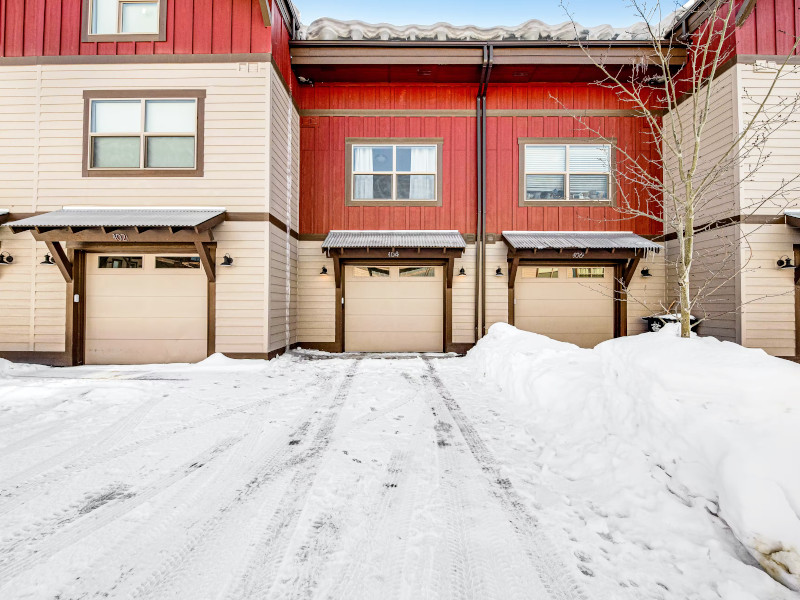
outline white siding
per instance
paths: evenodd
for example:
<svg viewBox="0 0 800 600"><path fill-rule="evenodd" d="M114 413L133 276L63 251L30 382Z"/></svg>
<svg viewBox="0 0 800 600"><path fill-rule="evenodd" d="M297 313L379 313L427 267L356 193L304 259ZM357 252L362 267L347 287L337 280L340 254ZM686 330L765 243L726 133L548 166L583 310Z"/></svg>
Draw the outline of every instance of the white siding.
<svg viewBox="0 0 800 600"><path fill-rule="evenodd" d="M486 296L486 318L485 328L486 332L496 322L508 323L508 269L507 256L508 246L503 242L497 242L492 244L486 244L485 290ZM502 270L503 276L499 277L494 274L499 266Z"/></svg>
<svg viewBox="0 0 800 600"><path fill-rule="evenodd" d="M771 96L767 103L766 118L786 117L785 121L759 146L767 159L752 177L745 179L745 174L751 170L755 156L741 167L741 212L745 214L778 214L788 207L800 207L800 181L791 181L800 175L800 126L797 109L793 113L786 109L776 107L781 102L791 104L800 91L800 74L796 68L788 67L781 75ZM753 113L775 79L777 71L772 68L757 67L751 64L740 64L736 66L739 82L739 93L741 100L739 108L739 118L743 125L752 118ZM785 193L778 197L773 196L786 183Z"/></svg>
<svg viewBox="0 0 800 600"><path fill-rule="evenodd" d="M264 255L264 250L268 224L264 222L225 222L214 228L214 236L217 241L216 294L216 348L217 352L240 353L263 353L267 351L266 344L267 335L266 310L268 300L265 293L265 282L268 276L267 260ZM227 252L234 260L232 267L221 266L222 258Z"/></svg>
<svg viewBox="0 0 800 600"><path fill-rule="evenodd" d="M298 245L298 318L298 340L301 345L305 342L335 342L335 309L336 293L333 260L326 258L321 249L321 241L300 241ZM320 275L323 266L327 267L327 275Z"/></svg>
<svg viewBox="0 0 800 600"><path fill-rule="evenodd" d="M452 343L475 343L475 316L476 244L468 244L462 256L454 261L454 272L452 292ZM462 277L457 275L463 266L466 275Z"/></svg>
<svg viewBox="0 0 800 600"><path fill-rule="evenodd" d="M794 356L796 328L795 319L795 298L794 269L778 269L776 263L781 256L794 257L793 245L800 245L800 231L789 226L779 225L757 226L745 224L742 228L747 241L742 248L742 263L744 267L742 273L742 342L745 346L762 348L769 353L778 356Z"/></svg>
<svg viewBox="0 0 800 600"><path fill-rule="evenodd" d="M666 296L666 290L667 268L665 255L663 251L659 253L650 253L646 259L641 260L631 280L628 290L627 318L628 328L628 335L634 335L646 331L646 324L641 318L663 312L668 304L665 302ZM648 268L652 277L642 277L641 272L644 268Z"/></svg>
<svg viewBox="0 0 800 600"><path fill-rule="evenodd" d="M297 341L297 259L297 242L286 233L272 224L269 224L269 343L268 351L281 349Z"/></svg>

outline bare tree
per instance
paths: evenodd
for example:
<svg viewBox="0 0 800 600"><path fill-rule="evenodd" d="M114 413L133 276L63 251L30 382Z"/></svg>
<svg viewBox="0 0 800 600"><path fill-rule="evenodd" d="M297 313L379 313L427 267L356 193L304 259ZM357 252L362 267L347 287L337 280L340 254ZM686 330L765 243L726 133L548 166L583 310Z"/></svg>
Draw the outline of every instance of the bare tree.
<svg viewBox="0 0 800 600"><path fill-rule="evenodd" d="M736 187L753 178L769 159L765 143L773 134L792 120L800 105L800 94L786 96L775 93L778 82L795 69L787 67L790 58L765 66L772 74L767 90L754 95L743 92L749 110L743 110L739 130L709 157L704 152L708 145L709 125L715 112L715 103L721 96L719 76L733 53L736 29L742 25L755 2L747 2L737 11L732 0L709 0L703 9L706 20L693 34L671 35L672 26L685 11L680 7L665 19L659 1L631 0L630 5L642 22L640 36L652 46L651 56L634 65L623 67L606 65L606 49L588 43L566 6L562 5L573 24L576 37L586 56L603 74L596 84L611 90L642 120L651 150L642 156L617 145L618 161L613 176L619 189L617 207L622 220L644 217L661 222L665 234L675 233L677 252L675 262L677 309L683 337L690 337L692 312L704 312L702 319L711 317L702 304L744 269L741 265L730 268L745 241L741 237L725 243L729 246L699 285L693 285L692 268L699 254L695 247L696 235L720 224L698 226L696 220L700 214L710 214L716 202L726 196L732 196ZM742 209L753 213L763 206L787 204L789 195L798 189L798 175L783 180L773 191ZM597 137L605 138L604 132L590 126L583 119L580 123ZM676 70L675 58L686 53L686 63ZM799 42L792 39L791 57Z"/></svg>

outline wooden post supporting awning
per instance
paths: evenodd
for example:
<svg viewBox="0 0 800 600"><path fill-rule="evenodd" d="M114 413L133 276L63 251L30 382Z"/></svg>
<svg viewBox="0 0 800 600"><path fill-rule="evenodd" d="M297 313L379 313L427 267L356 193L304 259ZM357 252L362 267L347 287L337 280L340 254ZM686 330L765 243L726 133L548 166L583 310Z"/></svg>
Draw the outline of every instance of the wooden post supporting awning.
<svg viewBox="0 0 800 600"><path fill-rule="evenodd" d="M209 282L215 282L215 268L209 246L214 240L211 230L225 219L225 210L220 208L210 209L199 208L159 209L112 208L94 209L75 208L59 210L3 224L15 233L30 231L36 240L45 242L64 279L70 284L73 280L73 267L61 243L101 243L119 245L121 250L130 249L130 244L192 243L199 255Z"/></svg>

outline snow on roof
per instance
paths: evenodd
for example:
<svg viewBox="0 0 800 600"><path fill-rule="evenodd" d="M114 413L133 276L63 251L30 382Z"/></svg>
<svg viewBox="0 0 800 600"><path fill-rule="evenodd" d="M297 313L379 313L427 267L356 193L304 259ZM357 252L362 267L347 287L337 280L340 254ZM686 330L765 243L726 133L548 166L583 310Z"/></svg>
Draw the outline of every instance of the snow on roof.
<svg viewBox="0 0 800 600"><path fill-rule="evenodd" d="M662 247L658 244L631 232L592 232L582 231L578 232L562 231L502 231L503 238L515 249L567 249L579 248L602 249L639 249L659 251Z"/></svg>
<svg viewBox="0 0 800 600"><path fill-rule="evenodd" d="M37 227L133 227L195 227L225 212L225 209L166 209L154 208L140 209L105 208L101 209L62 209L3 224L14 229L29 229Z"/></svg>
<svg viewBox="0 0 800 600"><path fill-rule="evenodd" d="M331 248L415 248L419 247L428 248L466 248L465 240L457 230L428 230L354 231L340 230L338 231L330 231L322 245L322 249Z"/></svg>
<svg viewBox="0 0 800 600"><path fill-rule="evenodd" d="M321 18L300 29L299 39L322 41L484 41L538 41L561 40L649 40L649 34L645 23L641 22L627 27L616 28L609 25L586 27L568 21L553 25L534 19L516 26L479 27L470 25L464 26L456 26L442 22L431 25L420 25L416 24L399 26L386 23L371 24L356 20L344 21L328 18ZM675 22L672 17L664 21Z"/></svg>

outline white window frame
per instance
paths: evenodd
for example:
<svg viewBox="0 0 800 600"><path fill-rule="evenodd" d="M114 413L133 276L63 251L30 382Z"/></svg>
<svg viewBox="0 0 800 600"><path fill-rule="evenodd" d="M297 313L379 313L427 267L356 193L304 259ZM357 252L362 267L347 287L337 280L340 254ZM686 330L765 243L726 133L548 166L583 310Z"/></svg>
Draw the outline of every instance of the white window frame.
<svg viewBox="0 0 800 600"><path fill-rule="evenodd" d="M103 0L83 0L83 17L81 41L88 43L102 41L166 41L167 0L110 0L116 3L117 15L115 32L97 33L93 31L95 6L95 1L99 2ZM157 3L157 26L155 31L138 33L128 32L122 33L122 4L153 3Z"/></svg>
<svg viewBox="0 0 800 600"><path fill-rule="evenodd" d="M615 184L611 177L615 167L615 155L616 139L578 138L519 138L519 167L520 175L519 198L519 206L555 205L560 206L570 205L577 206L615 206ZM609 167L607 171L586 172L574 173L569 171L570 151L571 147L580 145L604 146L609 149ZM525 158L527 147L536 145L559 146L565 147L565 171L529 171ZM603 175L607 177L608 183L608 188L607 198L597 199L571 199L569 185L570 175ZM527 199L527 175L560 175L564 177L564 199Z"/></svg>
<svg viewBox="0 0 800 600"><path fill-rule="evenodd" d="M346 196L345 200L347 206L442 206L442 192L443 138L388 138L384 139L376 138L365 139L349 138L346 141ZM412 148L427 147L434 147L436 172L397 171L397 149L404 147ZM380 147L392 147L392 171L356 171L354 167L354 157L356 148L371 148ZM397 180L397 175L425 175L434 177L434 199L415 199L397 198L398 189ZM392 191L391 198L375 199L363 199L355 198L355 175L378 175L391 176Z"/></svg>

